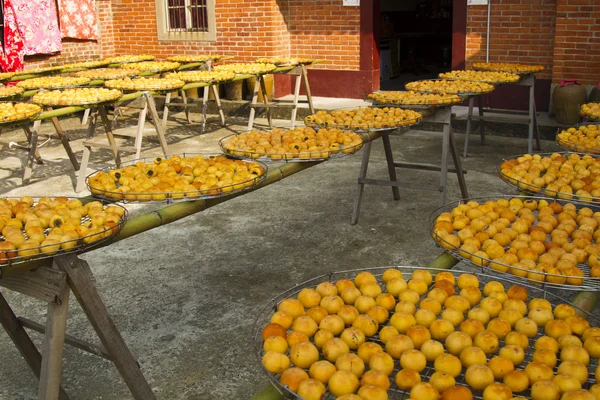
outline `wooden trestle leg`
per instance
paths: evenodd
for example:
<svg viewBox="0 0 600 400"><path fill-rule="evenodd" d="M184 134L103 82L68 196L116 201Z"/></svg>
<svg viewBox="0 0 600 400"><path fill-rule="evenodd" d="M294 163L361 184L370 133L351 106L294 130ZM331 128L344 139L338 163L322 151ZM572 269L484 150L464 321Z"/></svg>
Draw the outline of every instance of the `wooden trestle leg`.
<svg viewBox="0 0 600 400"><path fill-rule="evenodd" d="M3 327L31 369L39 380L42 364L42 357L35 345L12 310L4 297L0 294L0 323ZM59 400L69 400L68 395L61 386L59 386L58 397Z"/></svg>
<svg viewBox="0 0 600 400"><path fill-rule="evenodd" d="M67 282L101 341L107 352L113 357L113 361L135 399L142 400L151 400L156 398L133 356L122 337L101 298L94 284L91 271L87 263L73 255L65 255L54 260L61 269L67 273Z"/></svg>

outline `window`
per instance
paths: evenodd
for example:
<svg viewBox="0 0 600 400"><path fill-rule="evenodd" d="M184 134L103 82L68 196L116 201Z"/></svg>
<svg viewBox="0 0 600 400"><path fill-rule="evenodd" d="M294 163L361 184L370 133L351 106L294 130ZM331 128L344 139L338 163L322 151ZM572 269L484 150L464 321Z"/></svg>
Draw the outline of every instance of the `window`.
<svg viewBox="0 0 600 400"><path fill-rule="evenodd" d="M168 41L214 41L216 38L214 7L215 0L155 0L157 17L158 39Z"/></svg>

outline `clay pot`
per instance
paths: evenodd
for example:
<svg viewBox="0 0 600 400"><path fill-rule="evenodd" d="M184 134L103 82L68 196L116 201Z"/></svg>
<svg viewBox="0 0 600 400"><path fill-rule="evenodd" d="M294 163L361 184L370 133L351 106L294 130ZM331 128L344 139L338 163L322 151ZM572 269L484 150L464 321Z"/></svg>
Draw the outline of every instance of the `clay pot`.
<svg viewBox="0 0 600 400"><path fill-rule="evenodd" d="M553 104L555 112L555 119L560 124L570 125L578 123L580 119L579 111L582 104L586 103L586 91L584 87L578 84L571 84L564 86L557 86L553 93Z"/></svg>

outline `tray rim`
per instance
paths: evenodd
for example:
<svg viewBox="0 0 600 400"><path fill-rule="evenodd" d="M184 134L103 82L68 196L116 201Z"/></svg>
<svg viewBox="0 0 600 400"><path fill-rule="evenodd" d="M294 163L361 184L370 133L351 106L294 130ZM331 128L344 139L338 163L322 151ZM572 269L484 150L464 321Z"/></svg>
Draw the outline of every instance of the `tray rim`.
<svg viewBox="0 0 600 400"><path fill-rule="evenodd" d="M220 189L217 195L203 194L199 193L197 197L191 197L189 198L185 195L192 192L131 192L131 195L137 196L142 195L166 195L165 199L159 200L129 200L124 198L124 194L118 193L122 198L118 199L101 193L115 193L117 192L100 191L100 193L95 193L92 189L89 183L89 179L94 175L100 172L106 172L112 169L116 169L116 165L109 166L95 171L85 177L86 186L93 197L102 199L112 202L119 202L129 204L167 203L168 204L219 198L254 189L267 178L268 168L262 161L253 160L252 162L256 162L264 169L264 173L258 177L252 179L253 183L240 189L233 189L234 185L238 185L242 183L228 185L227 188L233 188L230 192L224 192ZM233 159L233 157L227 157L227 154L219 153L196 153L189 152L185 153L176 153L163 156L164 159L173 156L193 156L214 157L223 157ZM129 160L121 163L121 168L146 160L150 160L154 161L158 157L144 157L137 159ZM183 195L178 199L172 199L172 194ZM251 182L250 179L241 183ZM249 163L251 162L247 160L241 160Z"/></svg>
<svg viewBox="0 0 600 400"><path fill-rule="evenodd" d="M444 212L461 204L465 204L470 201L474 201L483 202L491 200L497 200L502 198L509 199L518 198L524 200L545 200L549 202L570 203L574 203L571 201L545 197L499 194L495 196L485 196L458 200L444 204L444 206L438 208L430 214L429 223L430 232L431 236L438 246L443 248L443 251L448 253L456 258L477 269L484 271L488 270L498 274L513 276L515 280L527 282L538 282L529 284L537 284L544 288L544 287L574 291L583 290L596 290L600 289L600 277L587 277L550 274L543 272L537 272L545 277L549 276L554 277L581 279L582 285L558 284L531 280L526 277L520 277L509 273L493 270L489 265L483 266L476 264L469 259L459 256L461 251L472 256L475 254L459 249L451 250L442 245L441 241L450 245L434 231L435 220ZM490 259L481 258L489 263L493 262L504 266L522 271L531 271L496 262ZM591 208L600 211L600 205L591 205ZM595 285L586 285L586 281L597 282ZM583 208L584 204L578 204L579 208ZM576 267L581 269L580 264Z"/></svg>

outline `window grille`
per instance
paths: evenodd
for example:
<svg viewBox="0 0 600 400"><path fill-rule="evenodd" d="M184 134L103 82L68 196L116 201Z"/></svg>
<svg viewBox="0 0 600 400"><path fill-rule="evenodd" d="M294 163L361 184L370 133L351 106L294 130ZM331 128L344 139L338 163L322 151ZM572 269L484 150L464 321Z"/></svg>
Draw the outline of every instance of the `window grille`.
<svg viewBox="0 0 600 400"><path fill-rule="evenodd" d="M168 32L209 32L208 21L207 0L167 0L167 12L168 16L167 21L168 24L167 29Z"/></svg>

